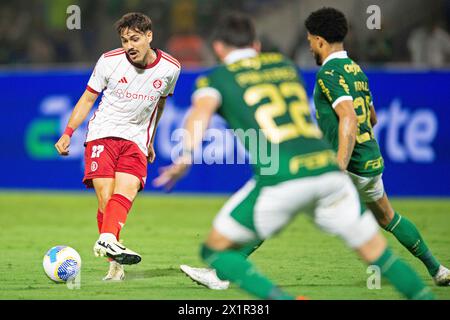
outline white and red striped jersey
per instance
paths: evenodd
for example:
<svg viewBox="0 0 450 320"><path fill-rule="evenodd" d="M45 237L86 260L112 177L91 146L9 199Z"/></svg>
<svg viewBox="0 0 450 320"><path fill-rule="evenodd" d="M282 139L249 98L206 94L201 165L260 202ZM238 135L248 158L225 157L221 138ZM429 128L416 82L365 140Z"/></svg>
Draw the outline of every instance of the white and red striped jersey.
<svg viewBox="0 0 450 320"><path fill-rule="evenodd" d="M89 122L86 142L105 137L118 137L135 142L146 156L155 126L157 104L159 100L173 94L176 83L180 73L180 64L174 57L156 48L157 59L152 63L144 67L134 64L123 49L119 48L103 54L99 59L88 82L87 90L96 93L104 92L98 108Z"/></svg>

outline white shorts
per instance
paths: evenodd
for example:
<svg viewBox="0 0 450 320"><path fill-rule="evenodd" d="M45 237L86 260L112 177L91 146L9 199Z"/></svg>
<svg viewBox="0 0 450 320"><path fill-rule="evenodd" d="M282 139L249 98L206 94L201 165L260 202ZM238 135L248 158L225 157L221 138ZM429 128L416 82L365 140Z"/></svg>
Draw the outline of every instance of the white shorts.
<svg viewBox="0 0 450 320"><path fill-rule="evenodd" d="M236 243L243 244L255 240L263 240L272 236L278 232L284 227L301 211L312 215L316 224L324 231L339 236L352 248L358 248L372 238L378 231L378 225L371 212L367 211L362 215L357 192L349 177L341 172L332 172L317 176L291 180L272 186L260 186L252 179L228 200L215 219L213 224L215 229L220 233Z"/></svg>
<svg viewBox="0 0 450 320"><path fill-rule="evenodd" d="M382 198L384 194L384 187L382 179L382 174L372 177L364 177L348 172L349 175L352 180L358 191L362 201L365 203L375 202Z"/></svg>

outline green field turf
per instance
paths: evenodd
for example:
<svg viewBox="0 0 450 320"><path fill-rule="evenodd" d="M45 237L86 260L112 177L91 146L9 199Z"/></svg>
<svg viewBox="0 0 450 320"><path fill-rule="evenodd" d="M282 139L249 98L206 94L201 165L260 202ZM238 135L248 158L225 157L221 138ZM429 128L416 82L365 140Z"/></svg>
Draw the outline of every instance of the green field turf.
<svg viewBox="0 0 450 320"><path fill-rule="evenodd" d="M202 265L198 256L199 245L208 231L213 217L227 197L157 196L141 194L136 201L122 234L126 245L142 254L143 259L140 264L126 267L127 279L120 283L106 283L101 281L107 270L107 264L103 258L95 258L92 253L92 246L97 237L96 212L96 200L94 194L7 193L0 193L0 299L232 299L247 299L252 298L233 285L228 291L211 291L193 283L178 270L180 264ZM312 299L397 299L401 298L390 285L383 281L381 290L368 290L366 286L367 275L365 265L337 239L324 234L314 227L308 217L300 216L281 234L265 243L252 257L258 268L288 291L296 295L306 295ZM413 220L438 258L446 265L450 266L450 200L410 200L403 199L394 201L395 208ZM63 284L55 284L46 277L42 268L42 258L50 247L62 244L72 246L80 253L83 261L80 290L70 290ZM395 251L412 264L429 286L433 285L424 267L395 241L392 235L386 234ZM450 299L450 288L432 287L439 299Z"/></svg>

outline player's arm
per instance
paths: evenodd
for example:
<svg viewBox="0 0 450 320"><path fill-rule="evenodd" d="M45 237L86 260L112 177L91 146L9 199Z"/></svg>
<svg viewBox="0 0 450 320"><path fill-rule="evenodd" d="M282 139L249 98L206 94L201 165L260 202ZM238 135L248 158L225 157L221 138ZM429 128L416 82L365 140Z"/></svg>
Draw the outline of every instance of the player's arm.
<svg viewBox="0 0 450 320"><path fill-rule="evenodd" d="M370 116L370 121L372 128L377 124L377 117L376 112L374 107L373 96L371 91L369 89L369 96L370 100L369 104Z"/></svg>
<svg viewBox="0 0 450 320"><path fill-rule="evenodd" d="M338 165L342 170L346 170L352 154L356 142L357 126L358 126L356 112L355 114L353 103L351 100L345 100L336 105L335 111L339 119L339 129L338 127L339 142L337 156Z"/></svg>
<svg viewBox="0 0 450 320"><path fill-rule="evenodd" d="M373 104L371 104L370 107L370 120L372 128L376 125L378 121L377 122L377 117L375 109Z"/></svg>
<svg viewBox="0 0 450 320"><path fill-rule="evenodd" d="M148 162L153 163L156 157L156 154L154 150L154 141L158 124L162 116L164 109L166 101L166 97L161 97L158 102L156 108L157 108L156 113L156 118L155 127L154 127L152 136L148 150Z"/></svg>
<svg viewBox="0 0 450 320"><path fill-rule="evenodd" d="M218 108L220 104L220 100L216 97L211 95L203 95L195 97L194 94L193 104L189 112L184 126L185 134L183 141L183 151L182 156L175 161L175 163L167 167L162 168L160 174L152 183L157 187L163 186L167 189L171 189L179 179L185 175L193 161L193 155L196 148L200 146L211 119Z"/></svg>
<svg viewBox="0 0 450 320"><path fill-rule="evenodd" d="M69 149L70 141L72 134L84 121L88 115L94 104L99 94L98 93L94 93L86 89L85 91L77 103L70 117L65 131L58 141L55 146L59 154L65 156L69 154Z"/></svg>

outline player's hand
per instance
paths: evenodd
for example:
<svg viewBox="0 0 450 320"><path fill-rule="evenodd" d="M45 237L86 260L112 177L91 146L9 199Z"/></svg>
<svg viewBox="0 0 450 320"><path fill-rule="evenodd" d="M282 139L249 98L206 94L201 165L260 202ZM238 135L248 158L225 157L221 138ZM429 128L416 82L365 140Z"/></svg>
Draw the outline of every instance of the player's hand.
<svg viewBox="0 0 450 320"><path fill-rule="evenodd" d="M153 144L150 144L149 148L148 149L148 154L147 158L149 163L153 163L156 157L156 154L154 149Z"/></svg>
<svg viewBox="0 0 450 320"><path fill-rule="evenodd" d="M69 150L70 142L71 138L66 134L63 134L55 145L56 150L57 150L60 155L65 156L69 155Z"/></svg>
<svg viewBox="0 0 450 320"><path fill-rule="evenodd" d="M187 173L190 166L190 160L184 159L179 158L176 163L169 166L163 167L159 169L159 176L153 180L153 185L156 187L163 187L167 191L171 190L178 180L182 178Z"/></svg>

